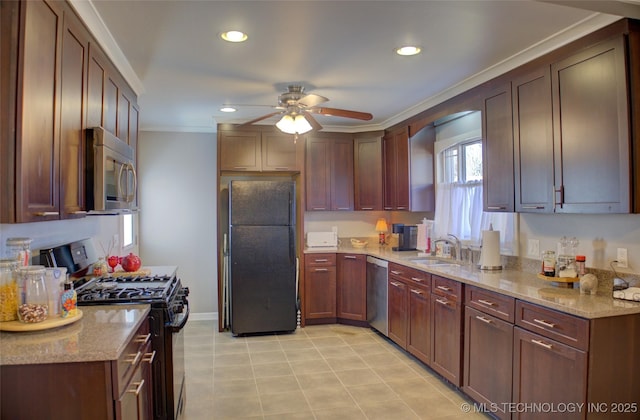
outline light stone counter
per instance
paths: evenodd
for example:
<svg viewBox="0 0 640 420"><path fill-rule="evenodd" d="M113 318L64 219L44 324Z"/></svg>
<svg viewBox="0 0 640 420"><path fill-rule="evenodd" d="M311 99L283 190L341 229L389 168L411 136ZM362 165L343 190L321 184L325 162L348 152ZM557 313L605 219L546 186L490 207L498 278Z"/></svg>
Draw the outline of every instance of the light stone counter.
<svg viewBox="0 0 640 420"><path fill-rule="evenodd" d="M416 251L393 251L387 246L381 247L376 244L362 249L358 249L348 246L339 246L337 253L353 253L369 255L427 272L456 280L466 284L472 285L560 311L589 319L635 314L640 314L640 303L615 299L610 295L582 295L578 289L559 288L547 281L539 279L537 275L526 272L513 270L484 271L466 264L443 266L426 266L413 263L409 260L428 257L420 257ZM337 251L320 251L306 249L304 253L333 252Z"/></svg>
<svg viewBox="0 0 640 420"><path fill-rule="evenodd" d="M0 332L0 365L14 365L104 361L112 361L118 358L141 324L147 317L150 310L150 305L106 305L84 306L78 307L83 313L83 317L75 323L48 330L28 332Z"/></svg>

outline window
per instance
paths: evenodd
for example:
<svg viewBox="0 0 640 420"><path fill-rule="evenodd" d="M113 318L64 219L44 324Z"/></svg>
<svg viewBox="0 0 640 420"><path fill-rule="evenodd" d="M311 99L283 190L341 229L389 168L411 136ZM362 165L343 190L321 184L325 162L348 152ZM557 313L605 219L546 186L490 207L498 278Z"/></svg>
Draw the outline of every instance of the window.
<svg viewBox="0 0 640 420"><path fill-rule="evenodd" d="M436 127L437 133L436 149L438 181L436 187L436 207L434 221L435 238L442 238L451 233L466 243L480 245L483 230L488 230L491 224L495 230L500 230L502 253L513 255L517 252L516 233L516 220L511 213L483 212L483 181L481 128L480 113L475 112Z"/></svg>
<svg viewBox="0 0 640 420"><path fill-rule="evenodd" d="M129 213L130 214L123 214L120 219L120 229L122 241L121 245L124 251L133 248L136 244L137 239L136 235L137 229L137 216Z"/></svg>

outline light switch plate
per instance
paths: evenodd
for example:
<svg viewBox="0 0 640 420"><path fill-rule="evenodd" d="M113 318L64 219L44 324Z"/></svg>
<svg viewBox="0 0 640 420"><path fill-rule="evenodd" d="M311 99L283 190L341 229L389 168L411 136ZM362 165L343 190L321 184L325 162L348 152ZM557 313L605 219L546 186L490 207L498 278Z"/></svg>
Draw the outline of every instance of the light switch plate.
<svg viewBox="0 0 640 420"><path fill-rule="evenodd" d="M531 257L539 258L540 254L539 249L539 240L535 239L528 239L527 246L528 244L527 251L527 255Z"/></svg>

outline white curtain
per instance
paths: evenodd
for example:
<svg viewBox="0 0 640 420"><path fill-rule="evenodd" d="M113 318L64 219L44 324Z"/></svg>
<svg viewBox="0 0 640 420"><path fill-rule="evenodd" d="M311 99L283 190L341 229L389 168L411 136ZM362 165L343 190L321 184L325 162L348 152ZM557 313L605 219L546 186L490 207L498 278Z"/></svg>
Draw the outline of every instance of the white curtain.
<svg viewBox="0 0 640 420"><path fill-rule="evenodd" d="M480 245L483 230L488 230L491 224L494 230L500 230L501 246L501 253L509 255L516 255L517 251L516 234L516 223L514 213L483 212L482 182L472 182L464 184L456 183L438 183L436 190L436 205L434 223L435 238L443 238L452 233L462 241L472 244Z"/></svg>

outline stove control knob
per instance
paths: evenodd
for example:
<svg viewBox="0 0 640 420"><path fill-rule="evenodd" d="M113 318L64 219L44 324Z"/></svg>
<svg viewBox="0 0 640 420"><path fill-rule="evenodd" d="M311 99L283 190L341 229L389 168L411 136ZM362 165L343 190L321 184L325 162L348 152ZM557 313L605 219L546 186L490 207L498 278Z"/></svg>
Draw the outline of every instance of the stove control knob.
<svg viewBox="0 0 640 420"><path fill-rule="evenodd" d="M182 294L185 298L186 297L189 295L189 288L187 287L183 287L182 290Z"/></svg>

